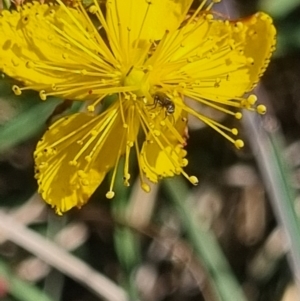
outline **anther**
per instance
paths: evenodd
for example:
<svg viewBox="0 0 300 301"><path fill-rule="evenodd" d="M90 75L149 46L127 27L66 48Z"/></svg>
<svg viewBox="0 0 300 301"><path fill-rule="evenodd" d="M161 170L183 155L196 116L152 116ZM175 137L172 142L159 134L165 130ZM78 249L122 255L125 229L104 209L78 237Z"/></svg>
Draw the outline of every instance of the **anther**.
<svg viewBox="0 0 300 301"><path fill-rule="evenodd" d="M180 174L182 170L181 167L175 167L175 174L179 175ZM171 177L174 176L173 172L171 171L170 170L170 175Z"/></svg>
<svg viewBox="0 0 300 301"><path fill-rule="evenodd" d="M236 112L238 113L234 113L236 114L234 115L236 119L240 120L242 117L242 113L240 112Z"/></svg>
<svg viewBox="0 0 300 301"><path fill-rule="evenodd" d="M190 175L189 180L193 185L198 185L199 181L197 177L195 176L191 176Z"/></svg>
<svg viewBox="0 0 300 301"><path fill-rule="evenodd" d="M76 166L78 163L76 160L72 160L67 163L71 166Z"/></svg>
<svg viewBox="0 0 300 301"><path fill-rule="evenodd" d="M182 166L185 167L188 165L188 160L185 158L183 158L182 161Z"/></svg>
<svg viewBox="0 0 300 301"><path fill-rule="evenodd" d="M90 13L95 14L96 14L98 10L96 6L95 5L91 5L88 10Z"/></svg>
<svg viewBox="0 0 300 301"><path fill-rule="evenodd" d="M183 89L186 88L186 83L184 82L180 82L179 85L179 87Z"/></svg>
<svg viewBox="0 0 300 301"><path fill-rule="evenodd" d="M20 88L16 85L13 85L12 89L14 93L14 94L18 96L22 94L22 92Z"/></svg>
<svg viewBox="0 0 300 301"><path fill-rule="evenodd" d="M89 105L87 108L88 112L92 112L91 113L95 111L95 106L93 105Z"/></svg>
<svg viewBox="0 0 300 301"><path fill-rule="evenodd" d="M44 101L46 100L47 96L45 90L41 90L39 93L40 99Z"/></svg>
<svg viewBox="0 0 300 301"><path fill-rule="evenodd" d="M77 173L78 176L83 179L86 178L87 178L87 174L82 170L78 170Z"/></svg>
<svg viewBox="0 0 300 301"><path fill-rule="evenodd" d="M187 156L187 150L183 149L181 149L181 156L183 157Z"/></svg>
<svg viewBox="0 0 300 301"><path fill-rule="evenodd" d="M248 57L246 60L246 64L249 66L253 65L254 63L254 59L252 57Z"/></svg>
<svg viewBox="0 0 300 301"><path fill-rule="evenodd" d="M150 186L148 184L144 183L142 183L141 187L145 192L149 193L151 190Z"/></svg>
<svg viewBox="0 0 300 301"><path fill-rule="evenodd" d="M238 136L238 130L236 128L232 128L231 131L232 134L236 136L237 134Z"/></svg>
<svg viewBox="0 0 300 301"><path fill-rule="evenodd" d="M158 130L154 130L153 133L156 137L159 137L161 134L162 133Z"/></svg>
<svg viewBox="0 0 300 301"><path fill-rule="evenodd" d="M253 94L252 94L247 98L247 102L251 105L254 105L257 101L257 96Z"/></svg>
<svg viewBox="0 0 300 301"><path fill-rule="evenodd" d="M152 71L153 70L153 66L151 65L149 65L146 67L147 71Z"/></svg>
<svg viewBox="0 0 300 301"><path fill-rule="evenodd" d="M85 159L87 162L91 162L92 158L90 155L86 155L88 156L85 156Z"/></svg>
<svg viewBox="0 0 300 301"><path fill-rule="evenodd" d="M243 23L241 22L237 22L235 25L234 31L236 32L240 32L243 28Z"/></svg>
<svg viewBox="0 0 300 301"><path fill-rule="evenodd" d="M129 180L131 177L132 176L128 173L126 174L124 174L124 180Z"/></svg>
<svg viewBox="0 0 300 301"><path fill-rule="evenodd" d="M39 170L40 170L44 169L48 167L48 163L46 162L41 162L38 166Z"/></svg>
<svg viewBox="0 0 300 301"><path fill-rule="evenodd" d="M130 181L131 175L129 173L125 173L127 174L124 174L124 183L123 181L124 186L129 187L130 185L129 179Z"/></svg>
<svg viewBox="0 0 300 301"><path fill-rule="evenodd" d="M91 183L86 179L82 179L81 182L81 183L83 186L87 186Z"/></svg>
<svg viewBox="0 0 300 301"><path fill-rule="evenodd" d="M112 191L108 191L106 194L106 198L108 199L112 199L115 195L116 194Z"/></svg>
<svg viewBox="0 0 300 301"><path fill-rule="evenodd" d="M237 149L240 149L244 147L244 143L243 140L239 139L237 139L234 143L234 144Z"/></svg>
<svg viewBox="0 0 300 301"><path fill-rule="evenodd" d="M29 69L33 67L34 66L33 62L29 61L28 62L27 61L25 65L27 69L28 67Z"/></svg>
<svg viewBox="0 0 300 301"><path fill-rule="evenodd" d="M205 17L205 19L209 21L212 20L213 20L213 15L211 14L207 14Z"/></svg>
<svg viewBox="0 0 300 301"><path fill-rule="evenodd" d="M62 216L62 212L56 207L55 209L55 213L60 216Z"/></svg>
<svg viewBox="0 0 300 301"><path fill-rule="evenodd" d="M256 110L260 115L264 115L266 113L267 109L265 105L258 105L256 109Z"/></svg>

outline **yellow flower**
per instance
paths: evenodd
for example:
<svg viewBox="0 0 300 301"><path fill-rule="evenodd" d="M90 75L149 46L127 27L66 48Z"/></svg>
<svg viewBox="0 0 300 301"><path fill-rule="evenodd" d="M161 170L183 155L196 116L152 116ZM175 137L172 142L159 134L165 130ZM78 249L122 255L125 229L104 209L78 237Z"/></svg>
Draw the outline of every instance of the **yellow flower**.
<svg viewBox="0 0 300 301"><path fill-rule="evenodd" d="M111 199L114 195L113 187L120 157L125 156L124 172L124 184L128 187L130 180L129 162L134 152L139 165L141 186L146 191L150 190L145 177L154 183L162 178L182 174L193 184L197 184L197 178L186 174L183 169L188 163L185 152L187 115L191 114L224 136L238 148L243 147L243 141L235 138L238 130L228 128L196 111L185 103L185 97L231 115L238 119L242 117L241 108L263 114L266 107L256 104L256 95L246 93L252 90L267 66L275 44L275 30L270 17L262 12L248 18L233 22L215 17L210 8L220 0L202 1L197 10L188 15L192 0L107 0L106 5L100 6L96 0L86 11L80 2L74 2L74 7L66 7L60 0L55 5L35 3L22 6L16 11L2 11L0 18L0 70L21 82L21 86L13 85L13 90L18 96L26 89L38 90L42 101L49 96L88 101L86 111L62 118L52 125L38 144L35 152L36 174L41 195L60 214L75 206L81 207L87 201L109 171L113 170L110 188L106 196ZM116 99L106 109L100 110L103 99L112 94Z"/></svg>

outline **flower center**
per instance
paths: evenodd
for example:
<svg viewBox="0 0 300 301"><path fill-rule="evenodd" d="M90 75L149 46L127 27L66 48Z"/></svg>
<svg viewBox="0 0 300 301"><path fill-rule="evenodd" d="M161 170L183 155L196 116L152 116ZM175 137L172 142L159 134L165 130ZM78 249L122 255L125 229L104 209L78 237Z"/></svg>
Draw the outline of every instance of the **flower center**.
<svg viewBox="0 0 300 301"><path fill-rule="evenodd" d="M135 86L136 88L137 89L133 92L139 97L146 96L149 92L150 87L149 83L148 78L144 72L144 71L138 69L134 67L132 67L126 76L124 80L124 86Z"/></svg>

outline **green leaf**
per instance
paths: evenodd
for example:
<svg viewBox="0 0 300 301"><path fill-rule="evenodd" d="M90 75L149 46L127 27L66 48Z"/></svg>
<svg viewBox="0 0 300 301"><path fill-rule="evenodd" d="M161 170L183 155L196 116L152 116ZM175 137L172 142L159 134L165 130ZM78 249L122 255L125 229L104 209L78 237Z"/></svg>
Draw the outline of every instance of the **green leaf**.
<svg viewBox="0 0 300 301"><path fill-rule="evenodd" d="M9 78L5 77L0 80L0 105L2 104L0 111L2 118L0 126L0 152L15 145L37 134L45 125L46 121L57 105L62 101L58 98L50 97L44 102L40 100L37 92L33 91L26 91L21 96L17 96L13 93L12 88L13 83ZM6 105L9 109L10 113L7 112Z"/></svg>
<svg viewBox="0 0 300 301"><path fill-rule="evenodd" d="M60 101L56 98L50 98L44 102L40 102L28 108L0 127L0 152L6 149L14 146L19 143L24 141L29 138L37 134L45 124L46 121Z"/></svg>

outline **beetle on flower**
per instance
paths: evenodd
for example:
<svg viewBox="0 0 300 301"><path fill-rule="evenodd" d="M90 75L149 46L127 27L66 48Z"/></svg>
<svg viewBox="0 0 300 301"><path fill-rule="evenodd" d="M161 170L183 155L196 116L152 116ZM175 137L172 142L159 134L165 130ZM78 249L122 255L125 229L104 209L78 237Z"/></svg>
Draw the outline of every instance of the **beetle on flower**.
<svg viewBox="0 0 300 301"><path fill-rule="evenodd" d="M197 177L186 174L184 168L188 163L185 152L187 117L191 114L221 134L238 148L243 147L243 140L235 138L239 131L227 127L188 106L185 102L185 97L240 119L242 115L241 110L245 109L263 114L266 107L257 104L256 96L249 93L257 83L268 65L275 43L275 29L269 16L262 12L238 21L221 20L212 13L212 6L221 0L202 1L196 10L189 11L193 0L107 0L103 6L95 0L86 10L80 1L75 1L68 7L60 0L53 4L28 3L13 11L2 11L0 18L0 70L22 83L12 87L17 96L27 89L39 91L40 98L45 101L49 95L88 102L87 111L64 117L53 123L38 144L35 152L36 176L39 186L39 193L60 214L74 207L84 205L109 171L113 171L107 198L114 197L114 184L120 159L124 155L124 184L128 187L130 180L130 154L134 149L140 171L141 186L146 192L150 190L146 178L155 184L162 178L181 174L194 184L198 182ZM117 99L98 115L98 108L108 95L115 95ZM157 95L162 95L173 105L172 113L166 112L166 108L161 102L157 102ZM96 28L93 21L95 17L100 26ZM139 138L139 133L144 133L143 142Z"/></svg>

